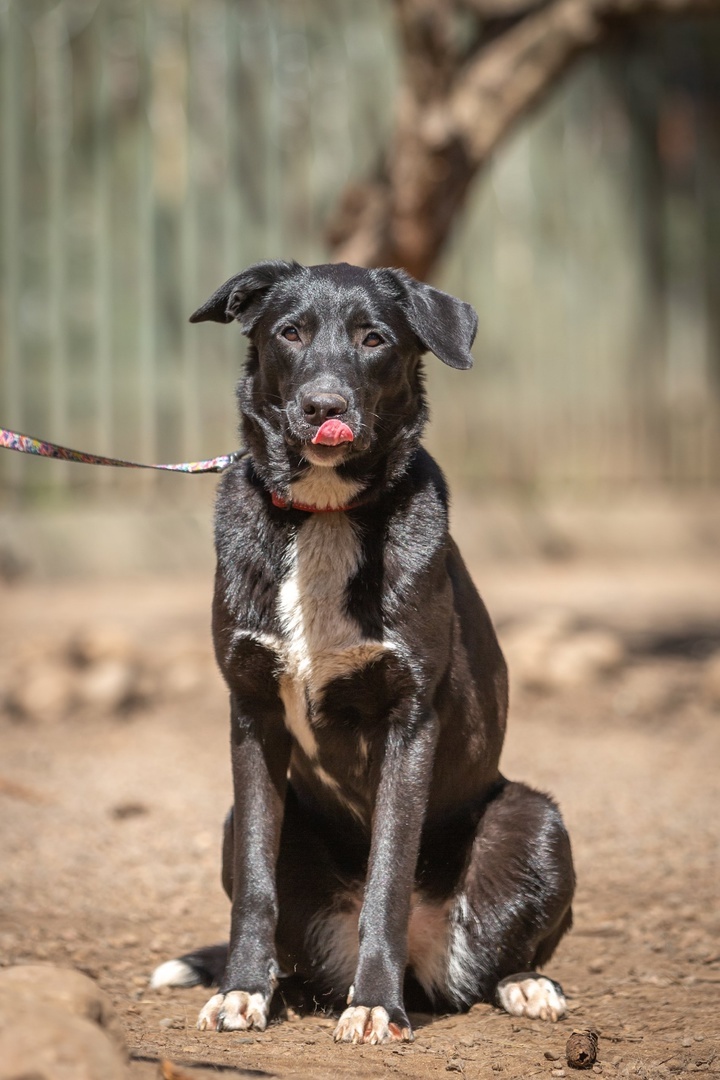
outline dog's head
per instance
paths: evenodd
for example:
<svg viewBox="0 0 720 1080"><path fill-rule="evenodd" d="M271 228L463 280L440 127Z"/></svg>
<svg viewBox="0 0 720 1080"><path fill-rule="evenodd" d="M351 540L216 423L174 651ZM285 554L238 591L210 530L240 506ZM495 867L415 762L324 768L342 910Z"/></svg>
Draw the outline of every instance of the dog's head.
<svg viewBox="0 0 720 1080"><path fill-rule="evenodd" d="M226 282L191 317L191 321L238 322L251 342L246 373L238 390L244 437L262 474L276 485L285 484L309 466L337 468L350 477L369 476L380 461L401 456L416 444L426 418L420 358L428 350L453 368L469 368L473 362L469 352L478 323L472 306L393 269L365 269L340 263L308 267L277 261L256 264Z"/></svg>

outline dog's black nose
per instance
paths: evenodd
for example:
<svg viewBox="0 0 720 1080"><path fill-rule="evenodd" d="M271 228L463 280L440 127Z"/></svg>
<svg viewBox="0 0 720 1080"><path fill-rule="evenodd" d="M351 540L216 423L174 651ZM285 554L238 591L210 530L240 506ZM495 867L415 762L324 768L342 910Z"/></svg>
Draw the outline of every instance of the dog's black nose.
<svg viewBox="0 0 720 1080"><path fill-rule="evenodd" d="M311 424L319 426L328 419L343 415L348 410L348 402L342 395L333 393L314 393L305 395L302 399L301 404L306 420Z"/></svg>

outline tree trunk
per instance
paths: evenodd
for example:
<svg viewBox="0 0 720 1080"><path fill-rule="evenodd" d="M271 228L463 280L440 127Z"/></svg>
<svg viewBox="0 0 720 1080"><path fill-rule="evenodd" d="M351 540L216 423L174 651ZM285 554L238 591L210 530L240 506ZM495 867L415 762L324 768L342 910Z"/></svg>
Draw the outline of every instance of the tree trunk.
<svg viewBox="0 0 720 1080"><path fill-rule="evenodd" d="M471 182L503 138L550 91L573 62L588 50L600 48L613 33L628 32L641 21L654 17L706 14L720 16L720 0L395 0L404 65L392 138L374 177L347 188L327 231L334 259L369 266L390 265L403 267L421 280L431 273L465 200Z"/></svg>

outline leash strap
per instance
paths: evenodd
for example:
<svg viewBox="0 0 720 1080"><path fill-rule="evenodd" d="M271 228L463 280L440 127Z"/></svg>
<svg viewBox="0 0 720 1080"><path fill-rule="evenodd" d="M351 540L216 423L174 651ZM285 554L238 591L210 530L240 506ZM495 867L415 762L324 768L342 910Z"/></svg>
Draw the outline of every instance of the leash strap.
<svg viewBox="0 0 720 1080"><path fill-rule="evenodd" d="M8 429L0 428L0 447L33 455L85 464L132 468L151 469L189 473L220 473L246 455L247 451L241 449L225 455L202 461L167 464L146 464L85 453L42 440Z"/></svg>

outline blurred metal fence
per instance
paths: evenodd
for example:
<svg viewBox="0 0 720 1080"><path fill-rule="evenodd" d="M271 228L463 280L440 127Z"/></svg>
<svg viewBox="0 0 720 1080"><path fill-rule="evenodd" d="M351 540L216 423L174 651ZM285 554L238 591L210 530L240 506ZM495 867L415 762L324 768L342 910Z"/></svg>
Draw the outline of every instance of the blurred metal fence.
<svg viewBox="0 0 720 1080"><path fill-rule="evenodd" d="M84 449L150 461L207 457L235 446L234 386L243 346L235 329L187 326L187 316L222 279L256 259L281 256L321 262L323 223L345 181L371 167L390 125L397 69L390 5L383 0L0 0L0 225L2 232L0 331L0 424ZM606 66L588 64L502 152L478 189L439 274L439 282L477 305L481 317L476 370L466 377L430 365L434 418L430 439L449 470L467 481L501 480L533 485L547 481L712 480L720 475L717 383L713 374L711 264L702 257L708 242L696 200L717 204L719 161L708 154L692 203L670 186L661 196L662 227L680 233L665 244L672 255L660 295L651 278L638 220L646 198L631 117L619 104ZM143 483L166 498L189 481L30 461L6 452L0 455L0 493L16 499L106 495Z"/></svg>

